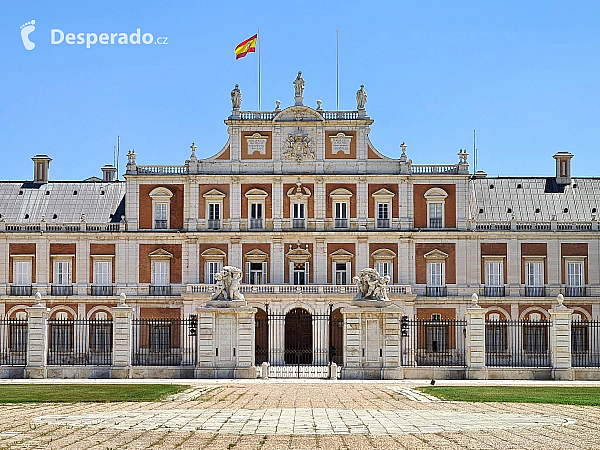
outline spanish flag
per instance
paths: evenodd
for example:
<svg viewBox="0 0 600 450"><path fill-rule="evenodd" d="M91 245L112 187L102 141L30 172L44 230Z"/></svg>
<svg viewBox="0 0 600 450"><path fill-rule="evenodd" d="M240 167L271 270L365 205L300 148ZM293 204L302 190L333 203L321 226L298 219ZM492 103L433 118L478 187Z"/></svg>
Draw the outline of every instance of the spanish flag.
<svg viewBox="0 0 600 450"><path fill-rule="evenodd" d="M256 51L257 34L253 35L253 36L242 42L236 47L235 52L236 56L236 60L246 56L247 53Z"/></svg>

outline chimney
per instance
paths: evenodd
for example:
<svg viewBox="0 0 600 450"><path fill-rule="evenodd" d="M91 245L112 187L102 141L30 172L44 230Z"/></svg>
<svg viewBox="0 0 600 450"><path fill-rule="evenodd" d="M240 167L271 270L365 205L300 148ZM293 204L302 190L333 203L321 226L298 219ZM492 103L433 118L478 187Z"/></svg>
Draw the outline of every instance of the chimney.
<svg viewBox="0 0 600 450"><path fill-rule="evenodd" d="M41 155L37 154L32 159L34 162L34 176L33 180L37 183L47 183L49 179L49 163L53 160L46 155Z"/></svg>
<svg viewBox="0 0 600 450"><path fill-rule="evenodd" d="M575 156L569 152L565 152L561 151L556 153L553 157L556 161L556 180L557 184L562 185L571 184L571 175L570 160Z"/></svg>
<svg viewBox="0 0 600 450"><path fill-rule="evenodd" d="M103 181L107 182L111 182L115 181L117 169L112 165L104 165L101 169L103 173Z"/></svg>

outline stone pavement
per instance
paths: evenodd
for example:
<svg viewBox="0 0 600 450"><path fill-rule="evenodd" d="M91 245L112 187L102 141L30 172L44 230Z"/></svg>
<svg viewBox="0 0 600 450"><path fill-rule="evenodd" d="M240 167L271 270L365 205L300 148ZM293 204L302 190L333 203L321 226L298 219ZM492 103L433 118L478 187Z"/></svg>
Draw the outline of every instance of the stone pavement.
<svg viewBox="0 0 600 450"><path fill-rule="evenodd" d="M336 382L296 383L290 382L210 383L211 390L205 390L198 380L194 380L194 388L188 394L176 396L166 402L1 405L0 410L0 448L62 448L85 449L127 448L280 449L399 449L408 448L431 449L522 449L551 449L600 448L600 408L564 405L543 405L499 403L428 402L413 393L409 383L344 383ZM397 393L397 387L409 388Z"/></svg>

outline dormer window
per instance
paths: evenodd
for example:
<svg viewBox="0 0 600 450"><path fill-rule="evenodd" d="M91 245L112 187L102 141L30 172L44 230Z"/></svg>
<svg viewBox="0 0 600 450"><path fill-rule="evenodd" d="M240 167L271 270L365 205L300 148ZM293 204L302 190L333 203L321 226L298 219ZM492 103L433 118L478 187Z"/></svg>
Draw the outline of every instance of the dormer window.
<svg viewBox="0 0 600 450"><path fill-rule="evenodd" d="M150 196L152 200L153 229L159 230L166 229L170 229L170 205L173 194L170 190L164 187L157 187L150 192Z"/></svg>
<svg viewBox="0 0 600 450"><path fill-rule="evenodd" d="M427 203L427 220L428 228L445 228L445 223L444 217L445 215L445 202L448 195L442 188L431 188L425 192L424 196Z"/></svg>

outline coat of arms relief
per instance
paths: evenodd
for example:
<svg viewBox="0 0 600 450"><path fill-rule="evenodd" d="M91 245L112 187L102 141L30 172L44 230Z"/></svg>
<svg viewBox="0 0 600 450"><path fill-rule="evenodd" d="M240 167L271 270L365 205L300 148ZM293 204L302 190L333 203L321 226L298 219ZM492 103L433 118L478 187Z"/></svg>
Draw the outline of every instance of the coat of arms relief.
<svg viewBox="0 0 600 450"><path fill-rule="evenodd" d="M286 147L283 152L282 159L287 160L295 160L299 163L305 160L314 160L316 159L314 147L311 137L306 133L302 133L301 131L297 131L297 132L289 134L286 140Z"/></svg>

